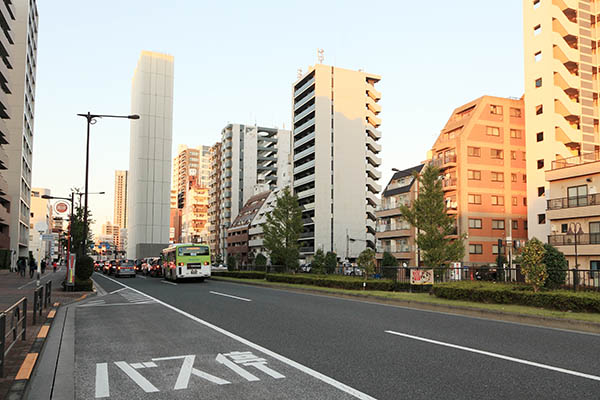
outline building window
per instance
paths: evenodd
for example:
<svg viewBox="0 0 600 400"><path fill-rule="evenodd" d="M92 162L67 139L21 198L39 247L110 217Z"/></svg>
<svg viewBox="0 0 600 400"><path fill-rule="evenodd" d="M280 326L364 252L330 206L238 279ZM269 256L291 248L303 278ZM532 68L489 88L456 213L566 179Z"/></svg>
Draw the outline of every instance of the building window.
<svg viewBox="0 0 600 400"><path fill-rule="evenodd" d="M541 0L533 0L533 8L535 9L539 8L539 7L541 4Z"/></svg>
<svg viewBox="0 0 600 400"><path fill-rule="evenodd" d="M502 196L496 195L492 195L491 197L491 201L492 205L497 206L503 206L504 204L504 197Z"/></svg>
<svg viewBox="0 0 600 400"><path fill-rule="evenodd" d="M517 129L511 129L510 132L510 136L511 138L520 139L522 138L522 131Z"/></svg>
<svg viewBox="0 0 600 400"><path fill-rule="evenodd" d="M544 214L538 214L538 224L545 224L546 222L546 215Z"/></svg>
<svg viewBox="0 0 600 400"><path fill-rule="evenodd" d="M542 53L543 52L539 51L534 54L534 58L535 62L537 62L541 61L542 57Z"/></svg>
<svg viewBox="0 0 600 400"><path fill-rule="evenodd" d="M516 183L517 181L517 174L511 173L511 182Z"/></svg>
<svg viewBox="0 0 600 400"><path fill-rule="evenodd" d="M492 229L495 230L504 230L505 228L505 221L503 220L492 220Z"/></svg>
<svg viewBox="0 0 600 400"><path fill-rule="evenodd" d="M536 108L536 115L540 115L543 114L543 105L537 105Z"/></svg>
<svg viewBox="0 0 600 400"><path fill-rule="evenodd" d="M523 197L523 206L527 206L527 198L525 197Z"/></svg>
<svg viewBox="0 0 600 400"><path fill-rule="evenodd" d="M500 136L500 129L497 127L487 126L487 130L486 132L488 136Z"/></svg>
<svg viewBox="0 0 600 400"><path fill-rule="evenodd" d="M537 192L538 190L538 197L540 197L544 196L545 192L545 188L543 185L542 187L538 187Z"/></svg>
<svg viewBox="0 0 600 400"><path fill-rule="evenodd" d="M471 180L481 180L481 171L477 170L468 170L468 179Z"/></svg>
<svg viewBox="0 0 600 400"><path fill-rule="evenodd" d="M528 222L526 219L523 223L523 229L526 230L528 229Z"/></svg>
<svg viewBox="0 0 600 400"><path fill-rule="evenodd" d="M469 244L469 254L482 254L482 244Z"/></svg>
<svg viewBox="0 0 600 400"><path fill-rule="evenodd" d="M497 149L491 149L491 158L494 159L503 159L503 150Z"/></svg>
<svg viewBox="0 0 600 400"><path fill-rule="evenodd" d="M518 197L512 197L512 205L514 206L518 206Z"/></svg>
<svg viewBox="0 0 600 400"><path fill-rule="evenodd" d="M517 108L511 108L510 111L510 116L513 117L517 118L521 118L522 114L522 113L521 109Z"/></svg>
<svg viewBox="0 0 600 400"><path fill-rule="evenodd" d="M470 218L469 221L469 228L474 229L481 229L482 227L482 220L480 219L476 219Z"/></svg>
<svg viewBox="0 0 600 400"><path fill-rule="evenodd" d="M539 24L533 28L534 34L534 36L536 36L540 34L541 32L541 25Z"/></svg>
<svg viewBox="0 0 600 400"><path fill-rule="evenodd" d="M542 87L542 78L537 78L535 81L535 87L538 88Z"/></svg>
<svg viewBox="0 0 600 400"><path fill-rule="evenodd" d="M600 261L592 260L590 262L590 278L595 279L596 279L600 278Z"/></svg>
<svg viewBox="0 0 600 400"><path fill-rule="evenodd" d="M512 221L512 229L514 230L518 230L518 221Z"/></svg>
<svg viewBox="0 0 600 400"><path fill-rule="evenodd" d="M568 187L567 192L569 207L586 206L588 205L588 199L587 195L588 193L588 189L587 185L579 185L581 186Z"/></svg>
<svg viewBox="0 0 600 400"><path fill-rule="evenodd" d="M527 181L527 175L525 174L523 174L522 180L523 178L523 183L526 183Z"/></svg>
<svg viewBox="0 0 600 400"><path fill-rule="evenodd" d="M477 147L468 147L468 156L476 157L480 157L481 153L481 148Z"/></svg>
<svg viewBox="0 0 600 400"><path fill-rule="evenodd" d="M542 159L538 160L537 161L537 169L542 169L544 166L544 160Z"/></svg>
<svg viewBox="0 0 600 400"><path fill-rule="evenodd" d="M536 138L537 142L539 142L543 141L543 132L539 132L536 134Z"/></svg>
<svg viewBox="0 0 600 400"><path fill-rule="evenodd" d="M512 160L516 160L517 159L517 155L516 151L511 151L511 158Z"/></svg>
<svg viewBox="0 0 600 400"><path fill-rule="evenodd" d="M490 105L490 113L496 115L502 115L503 113L503 107L499 105Z"/></svg>
<svg viewBox="0 0 600 400"><path fill-rule="evenodd" d="M492 254L497 255L499 252L499 248L497 244L493 244L492 247Z"/></svg>
<svg viewBox="0 0 600 400"><path fill-rule="evenodd" d="M479 194L469 194L468 197L468 203L471 204L481 204L481 195Z"/></svg>
<svg viewBox="0 0 600 400"><path fill-rule="evenodd" d="M501 172L496 172L492 171L491 176L492 176L491 180L493 181L491 182L503 182L504 180L504 174Z"/></svg>
<svg viewBox="0 0 600 400"><path fill-rule="evenodd" d="M561 233L567 233L568 231L568 224L564 223L562 224L561 225Z"/></svg>

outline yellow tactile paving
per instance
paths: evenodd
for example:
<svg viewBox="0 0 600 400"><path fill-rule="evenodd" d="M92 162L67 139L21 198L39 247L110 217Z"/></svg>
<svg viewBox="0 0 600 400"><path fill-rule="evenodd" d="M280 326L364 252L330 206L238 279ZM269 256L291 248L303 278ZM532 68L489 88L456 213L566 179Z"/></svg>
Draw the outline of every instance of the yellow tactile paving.
<svg viewBox="0 0 600 400"><path fill-rule="evenodd" d="M28 353L15 378L17 380L29 379L34 366L38 356L38 353Z"/></svg>
<svg viewBox="0 0 600 400"><path fill-rule="evenodd" d="M48 318L54 318L56 313L56 311L55 310L51 310L48 314Z"/></svg>
<svg viewBox="0 0 600 400"><path fill-rule="evenodd" d="M39 338L44 338L47 336L50 326L48 325L43 325L40 329L40 330L37 336Z"/></svg>

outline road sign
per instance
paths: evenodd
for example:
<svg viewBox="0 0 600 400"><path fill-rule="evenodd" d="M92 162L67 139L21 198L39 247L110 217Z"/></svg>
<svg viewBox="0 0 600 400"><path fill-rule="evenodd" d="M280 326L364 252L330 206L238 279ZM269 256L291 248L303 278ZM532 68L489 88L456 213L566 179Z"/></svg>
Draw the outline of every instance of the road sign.
<svg viewBox="0 0 600 400"><path fill-rule="evenodd" d="M44 241L53 241L54 239L54 235L52 234L42 234L41 236L41 240Z"/></svg>
<svg viewBox="0 0 600 400"><path fill-rule="evenodd" d="M63 201L59 201L54 204L54 211L58 214L64 214L68 211L69 207L67 203Z"/></svg>

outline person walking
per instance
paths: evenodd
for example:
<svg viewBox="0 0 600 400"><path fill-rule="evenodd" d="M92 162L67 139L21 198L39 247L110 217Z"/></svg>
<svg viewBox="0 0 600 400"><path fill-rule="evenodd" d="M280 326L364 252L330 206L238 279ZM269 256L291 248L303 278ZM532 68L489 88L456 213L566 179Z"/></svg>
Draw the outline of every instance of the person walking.
<svg viewBox="0 0 600 400"><path fill-rule="evenodd" d="M55 260L53 263L53 273L55 273L57 268L57 263Z"/></svg>
<svg viewBox="0 0 600 400"><path fill-rule="evenodd" d="M17 261L17 263L18 271L21 277L25 277L25 268L26 270L25 260L21 257L19 257Z"/></svg>
<svg viewBox="0 0 600 400"><path fill-rule="evenodd" d="M35 270L36 270L36 264L35 259L31 258L29 260L29 266L30 278L33 278Z"/></svg>
<svg viewBox="0 0 600 400"><path fill-rule="evenodd" d="M47 264L45 259L42 259L41 264L41 273L44 274L46 269Z"/></svg>

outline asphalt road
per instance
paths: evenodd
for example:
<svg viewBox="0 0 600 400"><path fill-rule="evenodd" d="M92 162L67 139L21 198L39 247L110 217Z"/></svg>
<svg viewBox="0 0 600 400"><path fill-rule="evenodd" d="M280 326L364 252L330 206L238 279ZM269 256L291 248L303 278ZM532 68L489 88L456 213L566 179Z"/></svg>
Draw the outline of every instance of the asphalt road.
<svg viewBox="0 0 600 400"><path fill-rule="evenodd" d="M113 279L95 273L94 278L107 292L116 292L95 298L77 307L75 353L77 398L102 398L105 383L110 386L110 398L240 398L341 399L345 398L412 399L484 399L558 398L600 399L600 335L571 332L475 318L218 281L169 284L157 278ZM256 356L275 373L270 374L236 358ZM228 357L259 380L254 381L228 365ZM149 387L135 374L137 370L157 391L146 391ZM210 374L213 378L191 373L198 370Z"/></svg>

